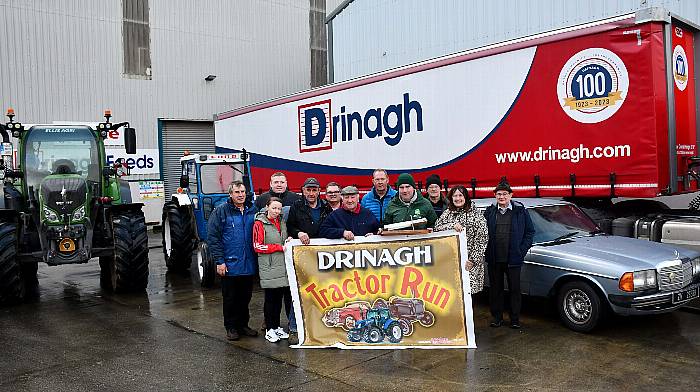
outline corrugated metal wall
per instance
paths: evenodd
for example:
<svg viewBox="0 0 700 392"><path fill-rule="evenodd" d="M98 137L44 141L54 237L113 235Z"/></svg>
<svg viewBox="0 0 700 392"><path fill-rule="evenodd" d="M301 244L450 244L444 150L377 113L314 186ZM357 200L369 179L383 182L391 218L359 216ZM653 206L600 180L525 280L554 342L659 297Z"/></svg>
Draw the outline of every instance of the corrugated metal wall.
<svg viewBox="0 0 700 392"><path fill-rule="evenodd" d="M152 66L152 80L124 77L122 51L122 0L54 0L50 1L0 0L0 111L11 106L18 112L17 120L27 123L42 123L57 120L100 121L103 108L113 109L114 121L129 121L138 131L138 148L158 148L157 118L212 119L213 114L252 103L310 88L309 0L210 0L206 1L172 0L150 0L150 43ZM218 76L208 83L203 79L210 74Z"/></svg>
<svg viewBox="0 0 700 392"><path fill-rule="evenodd" d="M695 0L531 0L527 1L497 0L355 0L331 20L332 30L332 62L334 81L340 81L440 56L528 35L592 21L651 7L662 7L700 25L700 2ZM329 6L328 13L334 12Z"/></svg>

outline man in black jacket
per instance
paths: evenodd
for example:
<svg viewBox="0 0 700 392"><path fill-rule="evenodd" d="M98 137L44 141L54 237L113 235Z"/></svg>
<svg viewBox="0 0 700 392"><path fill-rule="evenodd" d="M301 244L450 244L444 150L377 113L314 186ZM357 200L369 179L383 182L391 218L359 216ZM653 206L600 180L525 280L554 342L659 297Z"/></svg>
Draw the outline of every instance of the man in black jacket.
<svg viewBox="0 0 700 392"><path fill-rule="evenodd" d="M289 210L291 205L297 200L301 198L298 194L288 190L288 186L286 176L283 172L277 172L272 174L270 182L270 189L269 191L258 196L255 201L255 206L260 210L265 207L270 197L277 197L282 200L283 210L283 220L287 220Z"/></svg>
<svg viewBox="0 0 700 392"><path fill-rule="evenodd" d="M488 268L490 301L490 307L493 318L490 327L501 327L502 321L504 287L504 274L507 280L510 294L510 316L511 328L517 329L521 327L519 317L521 305L520 274L524 259L532 244L535 231L530 217L524 206L520 203L511 201L512 190L507 182L503 181L494 188L496 203L488 207L485 212L489 235L489 239L485 256Z"/></svg>
<svg viewBox="0 0 700 392"><path fill-rule="evenodd" d="M330 205L324 200L320 199L320 184L316 179L311 177L306 179L302 188L303 197L295 201L290 208L287 223L288 234L293 238L297 238L304 244L309 244L311 238L317 238L320 226L325 219L332 211Z"/></svg>

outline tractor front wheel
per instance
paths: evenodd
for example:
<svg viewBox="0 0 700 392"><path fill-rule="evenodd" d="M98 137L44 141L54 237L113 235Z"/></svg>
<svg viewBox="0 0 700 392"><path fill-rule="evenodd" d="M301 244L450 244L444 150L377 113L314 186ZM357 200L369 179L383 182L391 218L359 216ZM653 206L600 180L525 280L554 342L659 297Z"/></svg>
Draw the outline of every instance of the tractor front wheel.
<svg viewBox="0 0 700 392"><path fill-rule="evenodd" d="M209 288L214 286L216 277L216 265L210 254L207 243L202 241L198 244L196 255L190 268L190 273L195 283L199 283L202 287Z"/></svg>
<svg viewBox="0 0 700 392"><path fill-rule="evenodd" d="M191 211L189 206L179 207L173 202L164 204L162 218L162 240L164 256L167 268L172 271L183 271L190 268L193 253L195 249L195 231Z"/></svg>
<svg viewBox="0 0 700 392"><path fill-rule="evenodd" d="M131 292L144 290L148 283L148 241L144 216L142 211L138 210L116 212L113 216L112 221L114 244L114 257L104 257L100 259L101 273L101 283L104 288L118 292Z"/></svg>
<svg viewBox="0 0 700 392"><path fill-rule="evenodd" d="M21 302L25 294L25 283L22 274L22 269L17 260L17 224L4 221L0 221L0 304L3 305Z"/></svg>

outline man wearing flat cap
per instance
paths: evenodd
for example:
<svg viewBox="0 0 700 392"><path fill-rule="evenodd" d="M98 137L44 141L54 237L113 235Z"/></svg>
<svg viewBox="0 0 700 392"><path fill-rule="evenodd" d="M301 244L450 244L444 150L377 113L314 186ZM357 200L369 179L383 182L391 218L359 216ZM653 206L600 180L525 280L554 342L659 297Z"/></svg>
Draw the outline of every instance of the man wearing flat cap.
<svg viewBox="0 0 700 392"><path fill-rule="evenodd" d="M379 224L372 212L359 204L359 192L357 188L353 186L346 186L341 191L342 203L342 207L335 210L330 214L322 224L320 230L319 235L324 238L337 239L342 238L351 241L357 236L363 236L377 233L379 228Z"/></svg>
<svg viewBox="0 0 700 392"><path fill-rule="evenodd" d="M383 224L389 224L414 220L425 218L427 223L418 224L413 228L420 229L432 228L437 218L435 211L431 203L416 190L414 178L409 174L405 172L398 176L397 184L398 192L391 201L388 206L384 217Z"/></svg>
<svg viewBox="0 0 700 392"><path fill-rule="evenodd" d="M320 184L315 178L311 177L306 179L302 187L302 198L296 201L291 205L287 221L287 227L289 235L293 238L298 238L304 244L309 244L310 238L317 238L320 227L323 222L332 211L328 202L320 198Z"/></svg>
<svg viewBox="0 0 700 392"><path fill-rule="evenodd" d="M524 259L532 244L535 231L532 221L523 204L512 200L512 189L506 181L502 181L494 188L495 203L487 207L484 214L487 222L489 237L485 257L488 268L489 284L490 309L493 318L490 327L501 327L503 320L504 274L508 282L510 301L510 318L511 328L517 329L521 327L519 316L521 305L520 274Z"/></svg>

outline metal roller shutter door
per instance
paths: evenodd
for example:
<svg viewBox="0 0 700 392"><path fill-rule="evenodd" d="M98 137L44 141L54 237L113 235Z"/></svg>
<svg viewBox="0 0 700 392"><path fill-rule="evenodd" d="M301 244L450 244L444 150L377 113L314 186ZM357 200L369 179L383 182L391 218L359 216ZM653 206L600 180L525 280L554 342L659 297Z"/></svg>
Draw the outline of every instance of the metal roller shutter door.
<svg viewBox="0 0 700 392"><path fill-rule="evenodd" d="M163 176L166 200L170 200L170 195L177 190L181 173L179 160L183 155L184 150L188 150L192 153L213 153L215 150L215 135L213 121L171 120L163 120L162 125L162 147L163 169Z"/></svg>

